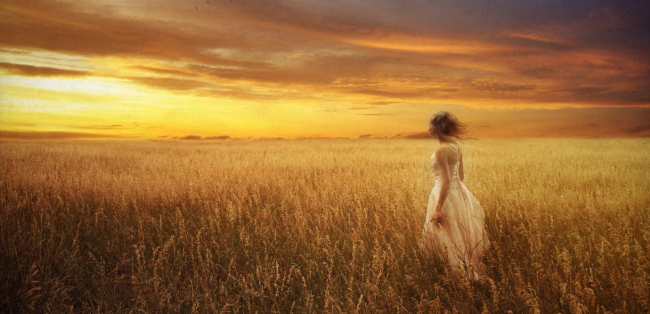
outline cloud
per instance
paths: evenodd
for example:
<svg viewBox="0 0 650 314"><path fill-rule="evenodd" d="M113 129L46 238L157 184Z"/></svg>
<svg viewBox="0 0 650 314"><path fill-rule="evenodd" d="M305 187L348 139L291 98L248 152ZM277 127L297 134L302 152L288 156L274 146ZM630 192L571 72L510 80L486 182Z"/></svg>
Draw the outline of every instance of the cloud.
<svg viewBox="0 0 650 314"><path fill-rule="evenodd" d="M483 138L498 137L628 137L650 136L648 125L650 118L650 108L626 107L594 107L590 108L538 109L514 110L470 110L463 113L464 121L469 122L468 136Z"/></svg>
<svg viewBox="0 0 650 314"><path fill-rule="evenodd" d="M393 98L402 99L417 98L425 96L430 94L423 90L419 91L404 91L384 89L368 88L360 87L358 88L350 88L349 92L357 94L362 94L366 95L379 96Z"/></svg>
<svg viewBox="0 0 650 314"><path fill-rule="evenodd" d="M649 130L650 132L650 124L645 124L647 125L643 125L635 127L622 130L624 132L630 134L634 134L643 133L650 134Z"/></svg>
<svg viewBox="0 0 650 314"><path fill-rule="evenodd" d="M394 104L398 103L397 102L391 101L371 101L366 103L369 105L378 106L380 106Z"/></svg>
<svg viewBox="0 0 650 314"><path fill-rule="evenodd" d="M187 136L179 137L179 139L186 140L195 140L202 139L202 137L198 135L185 135Z"/></svg>
<svg viewBox="0 0 650 314"><path fill-rule="evenodd" d="M90 72L84 71L70 70L57 68L36 66L3 62L0 62L0 68L11 74L26 76L59 76L74 77L89 76L93 74Z"/></svg>
<svg viewBox="0 0 650 314"><path fill-rule="evenodd" d="M115 125L98 125L82 126L66 125L66 127L76 128L79 129L100 130L120 130L129 129L129 127L126 127L122 125L113 124Z"/></svg>
<svg viewBox="0 0 650 314"><path fill-rule="evenodd" d="M398 134L395 136L396 138L415 139L432 139L432 137L429 133L425 132L420 132L418 133Z"/></svg>
<svg viewBox="0 0 650 314"><path fill-rule="evenodd" d="M372 107L351 107L346 109L350 110L360 110L375 109Z"/></svg>
<svg viewBox="0 0 650 314"><path fill-rule="evenodd" d="M150 66L140 65L131 67L138 70L142 70L146 72L152 72L156 74L168 75L177 76L195 76L194 74L190 73L189 74L187 70L183 70L178 68L162 68Z"/></svg>
<svg viewBox="0 0 650 314"><path fill-rule="evenodd" d="M167 90L194 90L206 87L213 86L208 82L191 79L187 79L166 77L131 77L130 80L153 87L166 89Z"/></svg>
<svg viewBox="0 0 650 314"><path fill-rule="evenodd" d="M211 136L205 137L197 135L185 135L187 136L177 137L173 137L183 140L221 140L228 139L231 137L226 135L218 136Z"/></svg>
<svg viewBox="0 0 650 314"><path fill-rule="evenodd" d="M530 90L536 88L532 85L520 84L507 84L492 82L473 81L468 85L475 89L481 91L487 91L497 93L509 93Z"/></svg>
<svg viewBox="0 0 650 314"><path fill-rule="evenodd" d="M345 137L327 136L323 135L315 135L311 136L299 136L294 139L297 140L317 140L336 139L347 139L349 138ZM259 139L263 139L265 138L261 138Z"/></svg>
<svg viewBox="0 0 650 314"><path fill-rule="evenodd" d="M0 138L7 139L30 140L48 140L65 139L102 138L123 138L123 136L108 134L87 133L79 132L65 132L53 131L49 132L31 131L10 131L0 130Z"/></svg>

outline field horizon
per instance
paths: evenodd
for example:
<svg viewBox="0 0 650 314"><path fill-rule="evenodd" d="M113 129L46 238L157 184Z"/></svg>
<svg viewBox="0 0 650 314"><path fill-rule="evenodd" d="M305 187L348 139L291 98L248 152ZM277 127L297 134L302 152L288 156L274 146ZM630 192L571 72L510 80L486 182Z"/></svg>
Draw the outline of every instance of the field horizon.
<svg viewBox="0 0 650 314"><path fill-rule="evenodd" d="M646 312L650 310L650 194L649 138L565 139L469 139L464 141L465 183L485 209L487 230L492 246L483 260L483 278L478 285L448 270L443 259L422 254L418 248L429 193L434 183L428 161L437 144L432 140L390 139L260 139L182 140L121 139L99 140L0 140L0 226L1 312L320 312L439 312L484 313L517 312L609 313Z"/></svg>

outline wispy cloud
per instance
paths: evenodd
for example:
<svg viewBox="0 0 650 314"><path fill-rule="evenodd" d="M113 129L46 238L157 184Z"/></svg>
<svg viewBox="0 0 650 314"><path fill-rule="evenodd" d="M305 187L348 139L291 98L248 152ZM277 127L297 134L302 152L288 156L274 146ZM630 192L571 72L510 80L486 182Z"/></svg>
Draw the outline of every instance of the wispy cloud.
<svg viewBox="0 0 650 314"><path fill-rule="evenodd" d="M87 133L81 132L72 132L50 131L43 132L37 131L8 131L0 130L0 138L5 139L35 140L64 139L72 139L95 138L123 138L123 136L108 134Z"/></svg>
<svg viewBox="0 0 650 314"><path fill-rule="evenodd" d="M93 74L91 72L83 71L69 70L57 68L36 66L3 62L0 62L0 69L1 69L11 74L26 76L59 76L74 77L89 76Z"/></svg>
<svg viewBox="0 0 650 314"><path fill-rule="evenodd" d="M129 129L133 127L122 126L124 125L113 124L115 125L97 125L77 126L68 126L68 127L81 129L98 130L120 130Z"/></svg>
<svg viewBox="0 0 650 314"><path fill-rule="evenodd" d="M371 102L367 102L368 105L379 106L395 104L397 103L393 101L369 101Z"/></svg>

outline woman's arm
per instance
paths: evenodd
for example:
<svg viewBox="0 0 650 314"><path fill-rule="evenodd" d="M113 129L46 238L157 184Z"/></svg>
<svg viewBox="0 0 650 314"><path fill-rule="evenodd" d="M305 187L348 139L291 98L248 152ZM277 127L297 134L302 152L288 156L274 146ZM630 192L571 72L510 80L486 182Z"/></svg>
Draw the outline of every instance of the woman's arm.
<svg viewBox="0 0 650 314"><path fill-rule="evenodd" d="M433 216L431 220L439 223L443 221L446 215L443 214L442 209L443 206L449 193L451 181L450 178L450 173L448 165L448 152L444 149L439 149L435 154L438 164L440 168L441 180L441 184L440 193L438 198L438 202Z"/></svg>
<svg viewBox="0 0 650 314"><path fill-rule="evenodd" d="M462 181L464 180L464 173L463 162L462 153L459 152L460 156L458 174L459 179Z"/></svg>

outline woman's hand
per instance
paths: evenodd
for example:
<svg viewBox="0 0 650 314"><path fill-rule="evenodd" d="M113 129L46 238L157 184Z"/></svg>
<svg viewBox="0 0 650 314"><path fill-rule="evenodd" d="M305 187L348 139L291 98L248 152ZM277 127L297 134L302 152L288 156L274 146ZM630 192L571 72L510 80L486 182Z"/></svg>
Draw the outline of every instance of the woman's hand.
<svg viewBox="0 0 650 314"><path fill-rule="evenodd" d="M441 208L438 205L435 210L431 220L429 221L437 224L439 224L445 221L447 217L446 218L446 214L442 212Z"/></svg>

